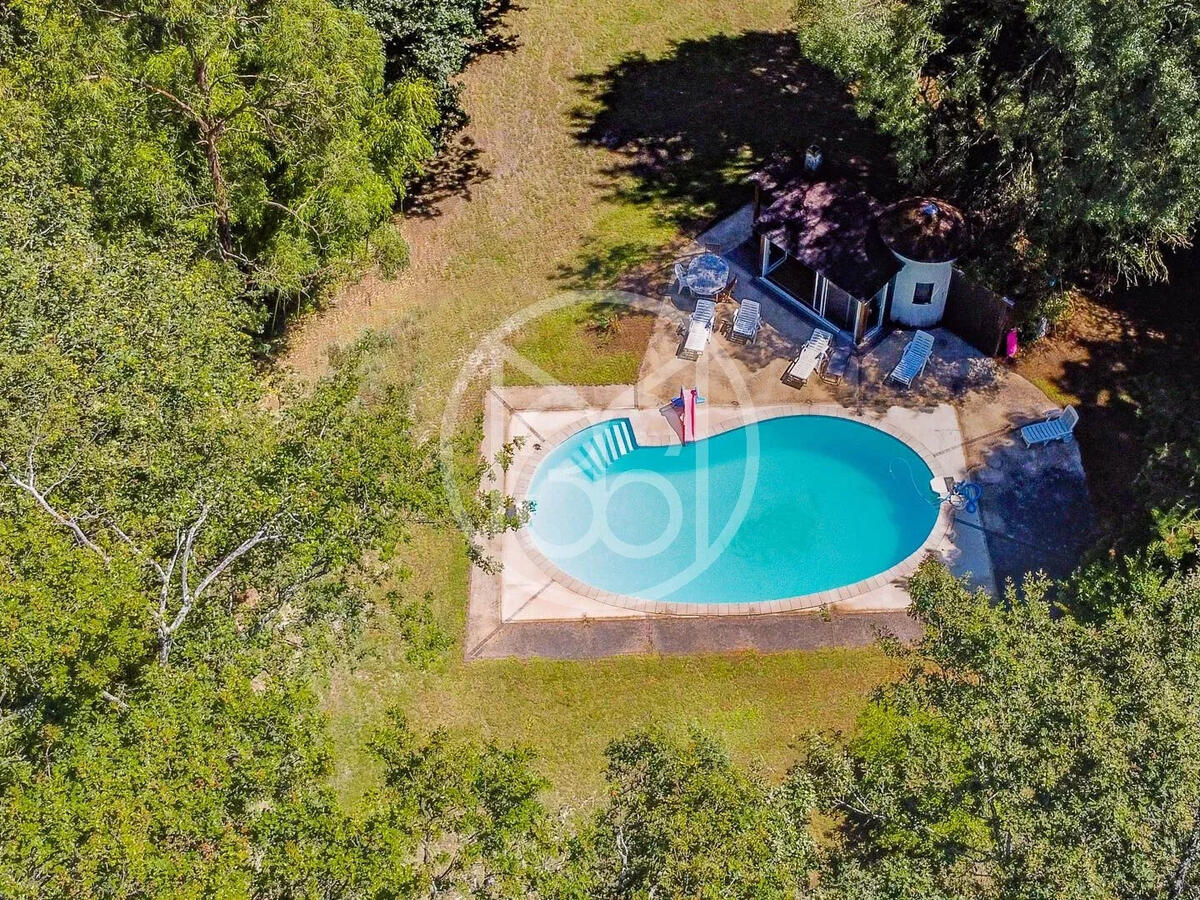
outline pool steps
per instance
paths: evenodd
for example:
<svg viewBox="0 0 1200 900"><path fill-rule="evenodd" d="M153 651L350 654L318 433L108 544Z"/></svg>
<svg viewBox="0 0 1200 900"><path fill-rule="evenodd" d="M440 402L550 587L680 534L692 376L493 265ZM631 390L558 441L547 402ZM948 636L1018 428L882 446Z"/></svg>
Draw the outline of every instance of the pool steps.
<svg viewBox="0 0 1200 900"><path fill-rule="evenodd" d="M572 460L581 473L590 480L594 481L603 477L609 466L638 447L629 419L624 418L609 422L594 434L591 441L581 446L573 455Z"/></svg>

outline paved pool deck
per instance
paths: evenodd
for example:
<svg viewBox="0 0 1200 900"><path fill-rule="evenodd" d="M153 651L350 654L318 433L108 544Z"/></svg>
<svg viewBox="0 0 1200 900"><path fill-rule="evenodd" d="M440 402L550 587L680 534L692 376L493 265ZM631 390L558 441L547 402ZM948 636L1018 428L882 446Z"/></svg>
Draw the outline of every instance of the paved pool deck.
<svg viewBox="0 0 1200 900"><path fill-rule="evenodd" d="M1071 442L1028 450L1019 438L1019 427L1041 417L1054 405L1035 386L945 330L935 330L934 354L926 373L908 390L883 383L911 335L895 330L867 353L854 356L844 379L833 385L814 377L799 391L779 379L814 325L753 279L749 249L734 228L717 242L739 279L738 295L761 301L765 323L753 345L732 344L725 335L734 307L721 305L718 328L699 361L680 358L681 328L695 302L667 290L635 304L656 313L656 322L636 385L596 387L561 385L510 388L495 382L484 392L484 455L490 459L505 443L521 437L523 445L491 485L520 499L535 465L556 443L593 421L627 416L640 444L678 441L671 403L681 386L696 387L708 401L699 407L698 438L746 421L790 414L833 414L859 420L899 435L920 451L935 473L982 484L985 492L977 513L945 513L924 547L897 569L846 590L747 608L664 608L606 595L563 574L539 554L525 533L509 533L487 541L484 550L501 565L498 571L472 570L466 648L467 658L507 657L589 658L626 653L687 653L755 649L763 651L869 644L885 631L903 639L916 637L920 628L907 614L906 578L920 558L933 555L975 586L994 595L1032 570L1065 575L1094 534L1094 521L1078 448Z"/></svg>

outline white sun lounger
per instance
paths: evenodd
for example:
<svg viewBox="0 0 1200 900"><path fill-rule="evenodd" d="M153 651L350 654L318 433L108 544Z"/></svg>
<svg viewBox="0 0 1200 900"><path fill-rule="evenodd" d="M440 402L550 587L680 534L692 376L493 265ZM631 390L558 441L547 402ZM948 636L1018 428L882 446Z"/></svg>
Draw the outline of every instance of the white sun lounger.
<svg viewBox="0 0 1200 900"><path fill-rule="evenodd" d="M1066 441L1072 439L1073 431L1079 420L1079 414L1073 406L1069 406L1060 412L1053 413L1044 421L1025 426L1021 430L1021 435L1025 442L1027 447L1059 440Z"/></svg>
<svg viewBox="0 0 1200 900"><path fill-rule="evenodd" d="M760 304L756 301L747 299L741 301L730 331L730 340L742 343L748 343L753 341L761 323L761 315Z"/></svg>
<svg viewBox="0 0 1200 900"><path fill-rule="evenodd" d="M806 345L801 352L791 363L783 375L783 381L794 386L803 386L814 373L825 358L825 351Z"/></svg>
<svg viewBox="0 0 1200 900"><path fill-rule="evenodd" d="M699 358L705 348L712 331L711 322L693 320L689 324L689 328L684 346L680 354L683 358L695 360Z"/></svg>
<svg viewBox="0 0 1200 900"><path fill-rule="evenodd" d="M795 387L802 387L826 359L833 343L833 334L822 329L814 329L808 340L784 372L781 381Z"/></svg>
<svg viewBox="0 0 1200 900"><path fill-rule="evenodd" d="M927 332L918 330L906 347L900 360L887 377L900 383L907 387L911 385L914 379L922 374L930 358L934 343L934 337Z"/></svg>
<svg viewBox="0 0 1200 900"><path fill-rule="evenodd" d="M716 305L713 300L701 299L697 301L696 307L689 320L686 340L683 348L679 354L684 358L697 360L705 348L716 321Z"/></svg>
<svg viewBox="0 0 1200 900"><path fill-rule="evenodd" d="M828 352L832 345L833 341L833 334L823 329L815 328L807 341L805 346L813 347Z"/></svg>

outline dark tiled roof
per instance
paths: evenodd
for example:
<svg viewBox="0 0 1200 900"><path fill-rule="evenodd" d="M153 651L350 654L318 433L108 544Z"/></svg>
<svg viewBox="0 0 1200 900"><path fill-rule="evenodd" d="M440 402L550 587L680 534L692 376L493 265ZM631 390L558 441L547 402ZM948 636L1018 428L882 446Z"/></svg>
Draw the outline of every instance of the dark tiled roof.
<svg viewBox="0 0 1200 900"><path fill-rule="evenodd" d="M816 178L798 179L781 185L769 178L757 179L770 202L760 210L756 225L757 233L764 234L776 245L856 298L865 299L876 293L901 268L901 264L882 242L875 223L881 211L879 204L857 184L844 178Z"/></svg>
<svg viewBox="0 0 1200 900"><path fill-rule="evenodd" d="M878 227L884 243L898 254L918 262L944 262L953 260L961 254L966 238L966 227L962 213L958 209L942 200L918 197L904 200L889 206L880 215Z"/></svg>

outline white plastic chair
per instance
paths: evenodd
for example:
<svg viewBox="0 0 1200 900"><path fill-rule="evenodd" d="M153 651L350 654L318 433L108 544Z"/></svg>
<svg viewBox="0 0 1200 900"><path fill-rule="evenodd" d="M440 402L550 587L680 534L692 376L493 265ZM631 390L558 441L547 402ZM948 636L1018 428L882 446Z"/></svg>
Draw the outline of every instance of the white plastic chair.
<svg viewBox="0 0 1200 900"><path fill-rule="evenodd" d="M686 268L682 262L676 262L674 265L674 273L677 289L677 293L681 295L691 293L686 278Z"/></svg>

